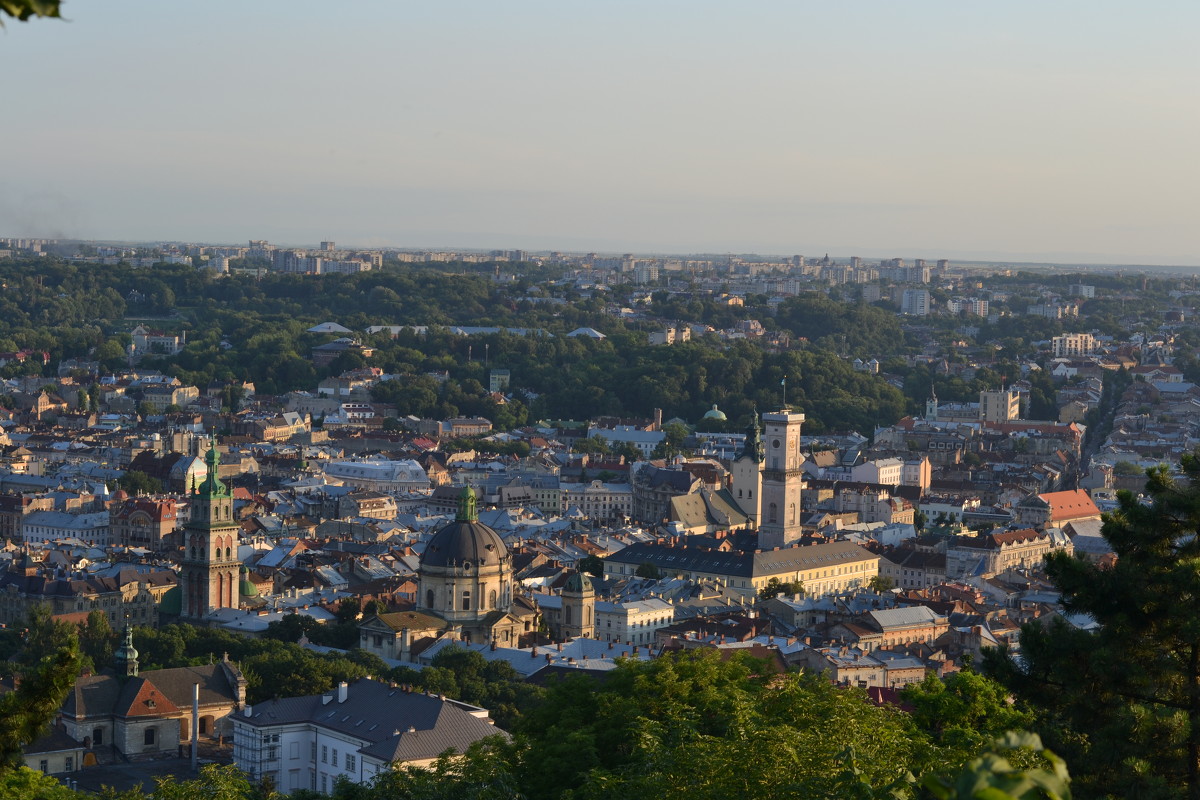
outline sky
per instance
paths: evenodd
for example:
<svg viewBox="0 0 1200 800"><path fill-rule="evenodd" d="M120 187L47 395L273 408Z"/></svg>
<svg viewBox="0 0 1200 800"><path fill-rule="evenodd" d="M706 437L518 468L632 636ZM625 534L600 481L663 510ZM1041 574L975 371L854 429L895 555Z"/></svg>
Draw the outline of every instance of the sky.
<svg viewBox="0 0 1200 800"><path fill-rule="evenodd" d="M341 245L662 253L758 253L907 258L1200 265L1200 227L1195 222L1200 174L1200 47L1200 2L1009 1L998 3L874 0L843 2L571 1L446 2L262 0L63 0L64 20L9 21L0 34L0 236L304 244L332 238Z"/></svg>

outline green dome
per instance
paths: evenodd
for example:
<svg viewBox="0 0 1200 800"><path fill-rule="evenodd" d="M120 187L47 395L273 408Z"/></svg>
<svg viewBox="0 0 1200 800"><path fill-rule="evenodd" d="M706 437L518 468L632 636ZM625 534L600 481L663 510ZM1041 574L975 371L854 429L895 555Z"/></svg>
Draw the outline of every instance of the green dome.
<svg viewBox="0 0 1200 800"><path fill-rule="evenodd" d="M710 410L704 414L703 419L710 419L720 421L726 421L727 417L725 413L719 410L715 403Z"/></svg>
<svg viewBox="0 0 1200 800"><path fill-rule="evenodd" d="M593 591L591 580L587 574L582 572L575 572L569 576L563 588L563 592L568 592L581 594Z"/></svg>
<svg viewBox="0 0 1200 800"><path fill-rule="evenodd" d="M239 585L239 593L244 597L256 597L258 593L257 589L253 582L248 578L249 570L244 564L240 569L241 579Z"/></svg>
<svg viewBox="0 0 1200 800"><path fill-rule="evenodd" d="M168 590L162 597L159 606L159 612L166 615L179 616L182 612L182 590L178 585Z"/></svg>

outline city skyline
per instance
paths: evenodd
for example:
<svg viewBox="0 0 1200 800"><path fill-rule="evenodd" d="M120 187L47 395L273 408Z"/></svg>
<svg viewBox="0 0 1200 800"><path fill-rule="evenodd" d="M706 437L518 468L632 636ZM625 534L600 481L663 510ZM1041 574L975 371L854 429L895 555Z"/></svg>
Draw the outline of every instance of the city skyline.
<svg viewBox="0 0 1200 800"><path fill-rule="evenodd" d="M23 78L10 89L6 169L0 184L0 213L5 235L80 239L309 242L324 238L376 247L680 253L761 253L1176 266L1200 264L1200 245L1190 233L1189 190L1200 176L1190 143L1200 131L1200 113L1189 102L1198 64L1187 40L1200 11L1185 3L1158 4L1150 11L1110 3L1046 8L1030 2L982 9L947 3L842 7L606 4L603 8L530 3L423 8L381 3L356 6L357 16L328 17L316 3L206 4L202 11L140 1L90 5L67 0L62 9L69 21L10 22L0 39L0 67Z"/></svg>

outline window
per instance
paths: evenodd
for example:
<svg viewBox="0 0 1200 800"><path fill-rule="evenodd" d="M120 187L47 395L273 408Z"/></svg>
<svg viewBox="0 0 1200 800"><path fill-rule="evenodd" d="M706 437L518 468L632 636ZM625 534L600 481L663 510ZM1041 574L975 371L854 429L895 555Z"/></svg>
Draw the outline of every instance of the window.
<svg viewBox="0 0 1200 800"><path fill-rule="evenodd" d="M324 763L328 763L328 747L323 744L321 748L322 752L322 756L321 761Z"/></svg>
<svg viewBox="0 0 1200 800"><path fill-rule="evenodd" d="M338 752L336 748L332 752L331 764L336 767L338 764Z"/></svg>
<svg viewBox="0 0 1200 800"><path fill-rule="evenodd" d="M93 734L93 746L99 746L103 744L104 734L104 729L99 727L94 729Z"/></svg>
<svg viewBox="0 0 1200 800"><path fill-rule="evenodd" d="M311 758L315 763L317 756L317 745L315 741L311 743Z"/></svg>
<svg viewBox="0 0 1200 800"><path fill-rule="evenodd" d="M348 772L354 772L356 769L356 755L348 753L345 760L345 767Z"/></svg>
<svg viewBox="0 0 1200 800"><path fill-rule="evenodd" d="M144 745L154 745L156 742L156 729L152 727L144 730Z"/></svg>
<svg viewBox="0 0 1200 800"><path fill-rule="evenodd" d="M73 756L67 756L64 763L65 771L73 771L74 767Z"/></svg>
<svg viewBox="0 0 1200 800"><path fill-rule="evenodd" d="M469 611L471 606L470 591L465 589L462 593L462 610Z"/></svg>
<svg viewBox="0 0 1200 800"><path fill-rule="evenodd" d="M39 770L43 773L48 773L48 760L43 759L39 761Z"/></svg>
<svg viewBox="0 0 1200 800"><path fill-rule="evenodd" d="M323 772L320 777L320 788L323 793L327 792L327 775Z"/></svg>
<svg viewBox="0 0 1200 800"><path fill-rule="evenodd" d="M435 604L435 597L433 589L428 589L426 595L426 602L425 604L427 608L433 608Z"/></svg>

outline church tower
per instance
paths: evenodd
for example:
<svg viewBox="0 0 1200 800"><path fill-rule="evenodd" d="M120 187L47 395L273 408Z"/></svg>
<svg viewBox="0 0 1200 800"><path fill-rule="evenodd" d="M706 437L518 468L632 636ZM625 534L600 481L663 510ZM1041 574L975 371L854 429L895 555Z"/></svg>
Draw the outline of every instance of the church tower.
<svg viewBox="0 0 1200 800"><path fill-rule="evenodd" d="M564 639L583 638L595 638L595 621L594 616L595 596L593 587L589 576L582 572L576 572L568 578L562 592L562 623L561 634Z"/></svg>
<svg viewBox="0 0 1200 800"><path fill-rule="evenodd" d="M182 620L201 620L213 609L238 607L238 577L240 564L237 553L239 527L233 518L233 500L228 487L218 479L219 456L214 438L205 456L206 478L197 486L193 485L190 498L191 518L184 530L184 551L180 561L180 585L182 597Z"/></svg>
<svg viewBox="0 0 1200 800"><path fill-rule="evenodd" d="M764 458L764 450L760 432L758 415L756 411L752 421L746 430L746 436L743 447L731 465L732 481L731 492L739 507L749 518L752 528L759 522L762 479L761 469Z"/></svg>
<svg viewBox="0 0 1200 800"><path fill-rule="evenodd" d="M925 414L925 420L930 421L937 421L938 415L938 402L935 389L931 387L931 393L930 398L926 401Z"/></svg>
<svg viewBox="0 0 1200 800"><path fill-rule="evenodd" d="M787 546L799 540L801 531L801 484L803 479L801 445L801 428L805 415L785 409L778 412L768 413L762 415L765 431L765 461L763 465L759 525L759 545L762 550Z"/></svg>

